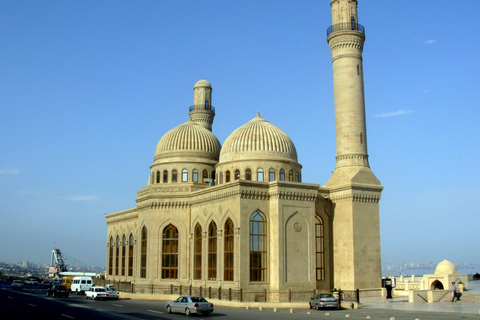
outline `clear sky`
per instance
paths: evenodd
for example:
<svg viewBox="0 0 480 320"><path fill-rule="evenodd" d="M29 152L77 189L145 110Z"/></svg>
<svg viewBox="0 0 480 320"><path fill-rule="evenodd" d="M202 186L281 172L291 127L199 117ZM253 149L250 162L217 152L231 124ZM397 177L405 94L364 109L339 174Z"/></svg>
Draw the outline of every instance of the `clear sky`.
<svg viewBox="0 0 480 320"><path fill-rule="evenodd" d="M221 0L129 1L37 1L5 0L0 2L0 225L0 261L29 261L49 264L52 247L57 246L71 258L91 266L105 266L107 240L105 214L135 207L136 191L146 186L157 142L167 131L188 120L188 109L193 103L193 85L203 77L213 86L212 104L217 108L213 131L222 144L230 133L256 116L256 112L288 134L296 145L304 182L325 185L335 167L335 141L331 55L326 39L326 30L331 24L330 0L254 1ZM363 53L369 154L371 168L384 187L380 204L382 263L443 261L480 263L479 237L480 183L479 149L480 65L479 53L478 1L430 0L375 1L359 0L359 24L365 25L367 39Z"/></svg>

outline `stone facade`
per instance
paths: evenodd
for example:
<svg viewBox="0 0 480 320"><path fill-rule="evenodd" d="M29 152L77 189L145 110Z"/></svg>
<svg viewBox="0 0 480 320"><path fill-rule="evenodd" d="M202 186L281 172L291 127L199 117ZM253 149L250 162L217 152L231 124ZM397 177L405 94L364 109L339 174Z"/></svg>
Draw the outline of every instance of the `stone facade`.
<svg viewBox="0 0 480 320"><path fill-rule="evenodd" d="M379 203L382 186L370 169L368 162L363 81L362 51L365 38L363 27L345 28L357 15L357 2L350 0L332 0L332 24L327 40L332 51L333 63L337 149L337 166L326 186L303 183L301 169L294 144L284 132L258 115L230 134L222 146L211 130L216 110L212 105L212 86L204 78L194 85L194 104L189 110L190 120L167 132L159 141L149 175L148 185L138 191L135 208L107 215L107 280L130 282L140 285L175 285L277 292L285 290L378 289L380 285Z"/></svg>

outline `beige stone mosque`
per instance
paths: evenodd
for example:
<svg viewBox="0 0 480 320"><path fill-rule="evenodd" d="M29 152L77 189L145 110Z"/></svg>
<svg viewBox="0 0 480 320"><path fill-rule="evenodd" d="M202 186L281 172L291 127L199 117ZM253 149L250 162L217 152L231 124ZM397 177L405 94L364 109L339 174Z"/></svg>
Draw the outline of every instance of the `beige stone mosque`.
<svg viewBox="0 0 480 320"><path fill-rule="evenodd" d="M235 129L221 145L212 128L217 110L213 106L212 84L202 78L193 87L193 104L188 111L189 119L164 134L156 147L152 164L148 170L148 184L137 192L136 207L107 215L107 280L133 283L137 285L177 285L197 287L217 287L255 291L310 290L325 290L333 288L371 290L381 288L380 232L379 227L379 201L383 187L370 168L368 159L362 54L365 37L364 27L358 23L357 0L331 0L332 25L327 31L327 40L332 54L336 142L336 168L326 185L305 183L294 142L287 134L259 114L248 117L245 124ZM320 156L314 149L310 156Z"/></svg>

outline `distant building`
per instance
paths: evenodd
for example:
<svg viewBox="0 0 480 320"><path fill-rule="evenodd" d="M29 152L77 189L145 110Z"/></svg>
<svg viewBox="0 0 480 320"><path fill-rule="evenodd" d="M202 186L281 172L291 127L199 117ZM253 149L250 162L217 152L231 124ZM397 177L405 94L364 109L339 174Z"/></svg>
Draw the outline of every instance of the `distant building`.
<svg viewBox="0 0 480 320"><path fill-rule="evenodd" d="M242 126L233 131L222 146L211 130L216 112L229 112L212 106L212 85L202 78L193 88L193 105L189 110L189 120L167 132L160 140L155 151L153 164L149 167L148 184L138 192L135 208L106 215L107 230L107 280L132 282L138 285L175 285L273 291L341 288L346 289L380 289L381 277L379 217L379 200L383 188L369 167L367 148L362 55L365 33L357 18L357 0L332 0L331 5L333 25L328 29L328 41L332 54L335 106L337 166L326 186L304 182L294 143L287 134L258 114ZM319 145L312 146L310 157L320 157ZM300 122L297 130L304 130ZM319 120L318 131L322 124Z"/></svg>
<svg viewBox="0 0 480 320"><path fill-rule="evenodd" d="M27 261L22 261L21 265L22 267L23 268L28 269L29 267L29 262Z"/></svg>

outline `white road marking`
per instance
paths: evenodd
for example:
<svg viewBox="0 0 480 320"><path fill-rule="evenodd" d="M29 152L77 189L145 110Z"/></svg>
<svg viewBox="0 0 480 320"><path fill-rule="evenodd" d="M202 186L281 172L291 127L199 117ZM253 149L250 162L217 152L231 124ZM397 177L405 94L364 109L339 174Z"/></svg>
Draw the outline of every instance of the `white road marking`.
<svg viewBox="0 0 480 320"><path fill-rule="evenodd" d="M150 312L163 314L163 312L154 310L146 310Z"/></svg>
<svg viewBox="0 0 480 320"><path fill-rule="evenodd" d="M13 297L9 296L6 297L9 299L13 299Z"/></svg>
<svg viewBox="0 0 480 320"><path fill-rule="evenodd" d="M70 319L74 319L74 317L63 314L60 315L62 316Z"/></svg>
<svg viewBox="0 0 480 320"><path fill-rule="evenodd" d="M29 303L28 304L29 306L36 307L36 305Z"/></svg>
<svg viewBox="0 0 480 320"><path fill-rule="evenodd" d="M121 307L125 307L123 305L115 304L111 304L114 306Z"/></svg>

